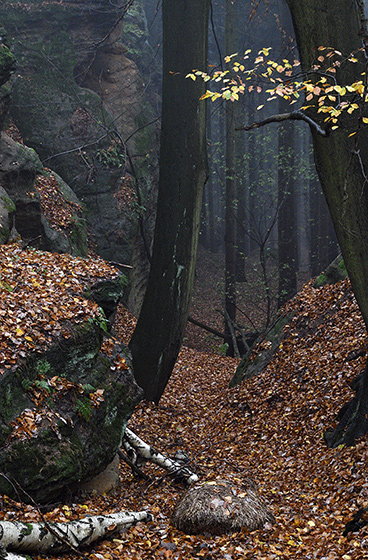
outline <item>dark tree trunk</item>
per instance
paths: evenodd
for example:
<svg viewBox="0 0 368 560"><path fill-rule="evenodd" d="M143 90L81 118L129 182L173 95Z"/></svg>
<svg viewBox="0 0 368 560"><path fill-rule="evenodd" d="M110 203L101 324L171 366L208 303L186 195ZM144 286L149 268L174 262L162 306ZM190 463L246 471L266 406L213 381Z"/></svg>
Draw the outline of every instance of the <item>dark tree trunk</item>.
<svg viewBox="0 0 368 560"><path fill-rule="evenodd" d="M136 381L144 390L146 399L158 402L169 379L181 345L186 324L194 276L200 221L203 187L207 177L205 120L206 104L199 100L206 88L202 80L193 81L184 77L195 68L206 68L209 0L199 0L193 3L186 0L163 0L163 89L159 187L157 213L151 268L146 292L138 322L130 344Z"/></svg>
<svg viewBox="0 0 368 560"><path fill-rule="evenodd" d="M311 270L312 276L316 276L328 267L339 252L336 236L327 204L318 180L313 180L310 186L311 204L310 208L311 232Z"/></svg>
<svg viewBox="0 0 368 560"><path fill-rule="evenodd" d="M322 188L328 204L342 253L349 275L354 293L366 324L368 327L368 196L366 163L368 159L368 128L363 126L354 136L359 124L357 117L354 113L345 117L337 130L326 139L312 130L316 166ZM361 27L356 2L348 0L287 0L292 15L303 70L310 69L321 45L332 47L347 55L361 48L362 42L360 35ZM333 433L329 435L328 444L334 446L345 443L350 444L361 434L362 428L361 420L368 411L368 401L366 387L368 383L366 369L354 405L349 408L344 419L344 425L340 424ZM361 79L361 72L366 70L364 61L359 64L344 64L336 73L337 84L345 85Z"/></svg>
<svg viewBox="0 0 368 560"><path fill-rule="evenodd" d="M278 196L279 212L278 219L278 263L279 275L278 306L279 308L287 301L296 294L297 288L297 243L296 236L297 232L296 221L297 210L296 205L294 157L294 128L292 124L288 124L279 127L278 182L279 195Z"/></svg>
<svg viewBox="0 0 368 560"><path fill-rule="evenodd" d="M246 233L246 199L248 182L247 177L248 171L248 167L245 160L246 148L246 136L237 134L236 139L236 161L237 191L236 195L237 201L236 230L236 280L239 282L246 282L246 276L245 271L246 263L246 258L248 251L248 239ZM236 116L236 121L240 123L244 120L244 115L246 110L245 99L243 95L235 106Z"/></svg>
<svg viewBox="0 0 368 560"><path fill-rule="evenodd" d="M231 325L235 324L236 316L236 252L235 248L236 242L236 208L237 204L236 197L235 162L235 107L233 103L226 103L226 151L225 155L226 173L226 194L225 198L226 202L225 227L225 328L226 338L225 342L229 344L229 354L234 356L234 351L231 333ZM228 54L233 53L235 33L235 19L234 21L235 0L226 0L226 32L225 49Z"/></svg>

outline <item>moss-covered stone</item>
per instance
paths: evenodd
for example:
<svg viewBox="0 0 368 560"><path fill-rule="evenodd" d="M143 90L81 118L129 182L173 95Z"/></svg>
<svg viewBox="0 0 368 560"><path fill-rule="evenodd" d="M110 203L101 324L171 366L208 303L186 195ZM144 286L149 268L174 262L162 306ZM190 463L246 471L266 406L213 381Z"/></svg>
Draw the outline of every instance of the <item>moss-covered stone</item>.
<svg viewBox="0 0 368 560"><path fill-rule="evenodd" d="M313 287L318 288L324 286L328 284L332 284L336 283L341 280L344 280L347 276L347 272L345 264L341 254L334 259L334 260L327 268L326 270L317 277L313 284Z"/></svg>
<svg viewBox="0 0 368 560"><path fill-rule="evenodd" d="M1 43L0 48L0 86L4 85L9 79L11 75L15 68L16 60L14 54L10 51L8 47Z"/></svg>
<svg viewBox="0 0 368 560"><path fill-rule="evenodd" d="M86 292L86 297L95 301L103 309L105 316L109 319L116 309L117 304L123 297L128 282L127 278L123 273L114 280L104 280L99 282Z"/></svg>
<svg viewBox="0 0 368 560"><path fill-rule="evenodd" d="M0 185L0 244L4 244L8 242L10 237L14 222L15 209L15 205L11 198L7 194L5 190Z"/></svg>
<svg viewBox="0 0 368 560"><path fill-rule="evenodd" d="M15 487L8 483L7 479L17 482L36 502L44 502L59 496L65 487L91 477L100 472L110 463L118 448L128 419L141 395L141 391L135 383L130 367L128 350L114 341L111 356L101 353L102 332L97 322L89 321L69 329L69 338L59 337L52 346L42 353L30 354L22 364L0 377L0 471L4 473L6 478L0 476L0 492L16 497ZM112 368L112 362L118 354L125 357L127 369ZM22 430L22 418L27 420L32 437ZM97 387L99 391L99 401L94 400Z"/></svg>
<svg viewBox="0 0 368 560"><path fill-rule="evenodd" d="M16 208L14 203L10 197L8 195L4 194L0 197L1 201L1 202L5 209L9 212L14 212Z"/></svg>

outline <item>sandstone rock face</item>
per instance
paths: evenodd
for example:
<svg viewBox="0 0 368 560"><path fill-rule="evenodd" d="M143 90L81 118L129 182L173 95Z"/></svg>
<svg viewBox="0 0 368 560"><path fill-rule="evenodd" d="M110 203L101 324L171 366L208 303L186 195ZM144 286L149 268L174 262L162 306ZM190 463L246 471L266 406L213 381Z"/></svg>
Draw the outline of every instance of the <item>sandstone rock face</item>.
<svg viewBox="0 0 368 560"><path fill-rule="evenodd" d="M85 228L85 222L75 217L75 231L79 231L81 235L74 235L58 230L48 221L43 212L39 193L35 188L36 176L45 174L45 170L34 150L16 142L4 133L0 133L0 195L0 243L6 243L12 234L19 234L26 243L30 242L34 246L43 250L48 250L54 252L66 252L82 256L86 254L86 243L82 241L86 237ZM59 187L63 197L77 204L77 199L69 187L60 180Z"/></svg>
<svg viewBox="0 0 368 560"><path fill-rule="evenodd" d="M153 163L157 129L157 124L141 130L135 134L135 130L154 118L145 94L145 86L135 63L128 58L123 42L124 0L108 3L104 0L82 1L75 0L67 3L34 1L25 8L23 4L5 0L0 5L0 18L6 28L18 61L13 87L12 115L23 136L25 143L36 150L44 164L56 171L71 187L88 210L87 217L98 251L105 259L129 263L132 240L136 230L136 215L131 204L121 204L125 190L126 173L133 170L126 153L127 148L139 180L143 198L146 190L151 188L150 174Z"/></svg>

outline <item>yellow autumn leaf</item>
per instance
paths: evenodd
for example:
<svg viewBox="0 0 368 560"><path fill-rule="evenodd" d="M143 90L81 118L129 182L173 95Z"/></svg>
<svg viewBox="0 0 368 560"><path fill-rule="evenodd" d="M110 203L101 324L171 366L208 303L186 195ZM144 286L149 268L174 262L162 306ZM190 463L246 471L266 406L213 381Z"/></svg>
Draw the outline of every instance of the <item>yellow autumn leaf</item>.
<svg viewBox="0 0 368 560"><path fill-rule="evenodd" d="M368 117L362 117L362 119L363 123L368 124Z"/></svg>
<svg viewBox="0 0 368 560"><path fill-rule="evenodd" d="M261 54L262 52L265 56L269 56L268 55L271 49L271 47L267 48L263 48L261 51L260 50L258 54Z"/></svg>
<svg viewBox="0 0 368 560"><path fill-rule="evenodd" d="M206 93L201 96L200 99L201 100L203 100L209 98L213 96L213 93L210 91L206 91Z"/></svg>

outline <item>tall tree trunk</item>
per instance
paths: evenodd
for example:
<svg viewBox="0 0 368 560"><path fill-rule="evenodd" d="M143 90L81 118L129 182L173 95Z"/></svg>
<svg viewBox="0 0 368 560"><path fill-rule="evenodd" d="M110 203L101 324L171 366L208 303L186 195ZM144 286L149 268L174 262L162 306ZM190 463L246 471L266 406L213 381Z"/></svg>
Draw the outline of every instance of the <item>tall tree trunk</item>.
<svg viewBox="0 0 368 560"><path fill-rule="evenodd" d="M304 126L296 127L296 141L294 145L296 164L296 170L299 170L296 182L296 204L298 211L297 215L298 247L298 271L301 276L303 281L309 280L310 276L310 221L309 217L310 207L309 174L307 170L309 166L309 154L310 134L308 128Z"/></svg>
<svg viewBox="0 0 368 560"><path fill-rule="evenodd" d="M236 183L237 190L236 195L237 201L236 224L236 280L239 282L246 282L245 268L246 264L246 257L248 253L248 239L246 233L246 200L248 184L248 167L245 155L246 153L246 135L241 135L237 134L236 139L236 148L235 161L237 182ZM246 111L245 96L242 96L235 107L237 122L242 122Z"/></svg>
<svg viewBox="0 0 368 560"><path fill-rule="evenodd" d="M202 80L193 81L184 77L195 68L206 68L209 0L198 0L194 3L187 0L163 0L162 6L163 18L163 88L159 186L156 225L150 273L147 288L136 328L130 343L136 380L143 387L146 399L158 402L169 379L181 345L186 324L194 276L200 221L203 187L207 177L205 120L206 104L199 100L206 88Z"/></svg>
<svg viewBox="0 0 368 560"><path fill-rule="evenodd" d="M295 133L292 123L287 123L286 126L279 126L278 182L279 195L278 198L279 209L278 220L278 263L279 275L278 306L279 308L287 301L294 296L297 290L297 247L296 234L297 230L296 225L296 199L294 174L295 172L294 143Z"/></svg>
<svg viewBox="0 0 368 560"><path fill-rule="evenodd" d="M225 182L226 188L225 241L225 327L226 341L230 346L229 354L234 356L234 351L231 333L231 325L236 321L236 252L235 248L236 242L236 209L237 203L236 199L235 158L235 107L233 103L226 103L226 151L225 155L226 173L226 178ZM232 54L235 44L235 8L236 0L226 0L226 24L225 47L226 53Z"/></svg>
<svg viewBox="0 0 368 560"><path fill-rule="evenodd" d="M318 174L331 214L340 246L349 275L354 293L366 324L368 327L368 192L367 181L368 171L366 167L368 159L368 128L362 126L357 133L359 123L355 114L345 116L339 127L326 139L313 131L314 155ZM312 67L319 46L328 46L336 49L346 55L361 48L362 44L361 31L361 24L357 7L359 0L287 0L292 16L303 70L308 70ZM346 410L345 414L336 430L327 437L328 445L335 446L343 443L352 444L362 431L362 420L368 412L368 400L366 388L368 384L368 370L366 370L360 384L361 389L357 397ZM358 64L344 64L336 72L337 83L341 85L350 84L361 78L361 72L366 70L364 61ZM312 113L314 119L319 116Z"/></svg>

